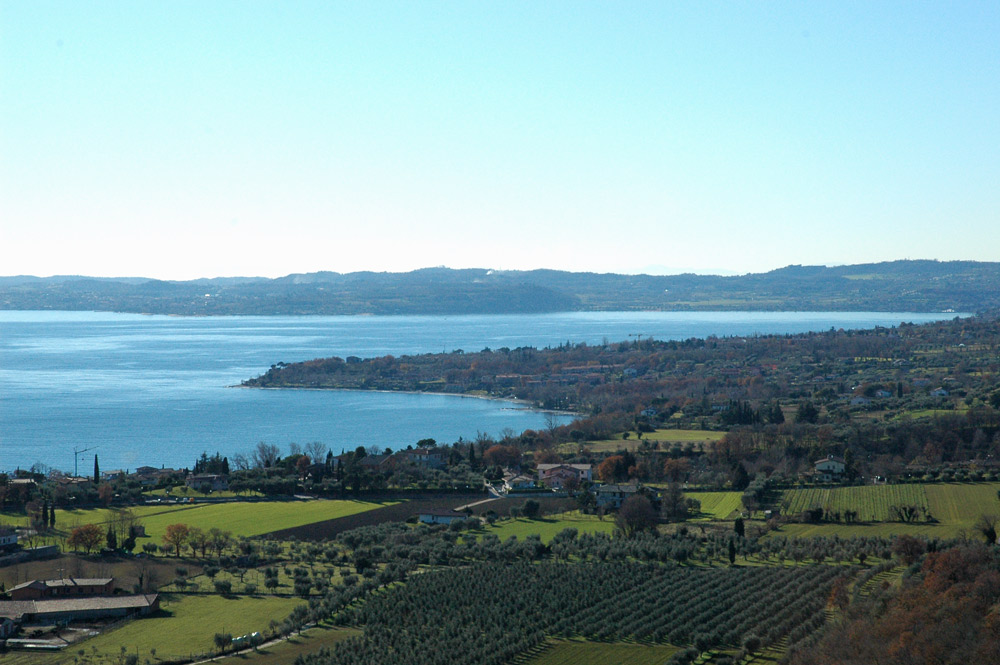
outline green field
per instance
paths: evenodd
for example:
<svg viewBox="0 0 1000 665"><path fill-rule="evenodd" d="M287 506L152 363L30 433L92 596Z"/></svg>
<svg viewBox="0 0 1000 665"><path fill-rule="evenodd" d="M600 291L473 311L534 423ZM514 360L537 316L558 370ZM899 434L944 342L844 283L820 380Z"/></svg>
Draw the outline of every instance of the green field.
<svg viewBox="0 0 1000 665"><path fill-rule="evenodd" d="M79 662L105 662L121 653L122 646L129 653L138 653L141 662L151 661L188 659L193 656L214 651L214 634L224 632L237 636L256 631L265 632L271 620L282 621L302 599L266 598L163 595L161 599L161 612L154 616L125 623L121 627L72 645L61 652L52 654L15 652L4 656L4 664L14 665L72 663L79 657L79 650L85 653ZM156 649L156 656L152 656L152 649Z"/></svg>
<svg viewBox="0 0 1000 665"><path fill-rule="evenodd" d="M483 533L493 533L502 541L514 536L521 540L530 535L538 534L544 542L549 542L557 533L567 528L576 528L580 534L587 533L613 533L615 526L613 517L609 516L602 520L596 516L583 514L577 510L536 519L519 518L512 520L502 520L484 528Z"/></svg>
<svg viewBox="0 0 1000 665"><path fill-rule="evenodd" d="M943 524L960 528L971 528L981 515L1000 515L1000 501L997 494L1000 489L1000 483L944 483L925 485L926 493L932 515Z"/></svg>
<svg viewBox="0 0 1000 665"><path fill-rule="evenodd" d="M255 536L278 530L351 515L391 504L384 504L359 501L315 500L309 501L266 502L238 502L214 504L187 504L137 507L133 509L145 527L147 536L158 545L167 525L181 523L206 530L215 527L232 532L236 536ZM105 509L85 510L69 511L57 510L56 528L66 532L76 526L91 523L105 523L112 511ZM148 541L140 539L140 544Z"/></svg>
<svg viewBox="0 0 1000 665"><path fill-rule="evenodd" d="M252 652L217 660L224 665L287 665L294 662L299 655L314 653L323 647L331 647L338 642L353 636L361 635L361 631L349 628L337 628L321 626L307 630L284 641L259 649L256 653Z"/></svg>
<svg viewBox="0 0 1000 665"><path fill-rule="evenodd" d="M811 508L819 507L828 512L838 512L842 514L848 510L858 511L858 521L867 522L884 522L890 520L890 505L916 505L928 510L928 500L923 485L867 485L850 487L797 489L784 491L781 502L785 513L793 516Z"/></svg>
<svg viewBox="0 0 1000 665"><path fill-rule="evenodd" d="M796 505L807 507L826 504L809 504L805 502L822 500L825 492L834 497L828 499L830 505L841 511L846 507L860 511L859 519L869 520L872 512L884 510L894 502L912 503L926 507L936 521L932 523L919 522L910 524L884 521L866 524L823 523L819 524L788 524L781 527L779 533L793 537L836 536L842 537L865 536L923 535L928 537L951 538L966 534L976 537L971 531L977 519L984 514L1000 514L1000 501L997 497L1000 483L944 483L940 484L875 486L841 488L830 490L790 490L784 494L803 493L792 497L793 503L788 513L794 514Z"/></svg>
<svg viewBox="0 0 1000 665"><path fill-rule="evenodd" d="M611 643L593 642L581 639L553 641L550 647L525 662L529 665L620 665L624 663L631 665L661 665L680 648L669 645L648 645L633 643Z"/></svg>
<svg viewBox="0 0 1000 665"><path fill-rule="evenodd" d="M582 445L591 452L613 452L620 449L635 451L643 441L656 442L669 446L675 443L681 444L694 443L699 449L702 445L721 439L725 433L707 430L675 429L658 429L653 432L643 434L642 439L637 439L634 433L627 439L620 438L588 442ZM573 453L578 447L577 443L569 443L560 445L560 450Z"/></svg>
<svg viewBox="0 0 1000 665"><path fill-rule="evenodd" d="M717 520L724 520L730 518L735 511L742 509L741 492L691 492L685 493L685 497L697 500L701 503L701 516Z"/></svg>

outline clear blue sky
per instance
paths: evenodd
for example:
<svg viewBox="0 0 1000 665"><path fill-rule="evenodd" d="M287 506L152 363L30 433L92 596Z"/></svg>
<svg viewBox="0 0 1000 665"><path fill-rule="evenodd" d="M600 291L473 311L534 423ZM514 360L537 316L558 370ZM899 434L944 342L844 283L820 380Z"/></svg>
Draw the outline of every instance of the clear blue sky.
<svg viewBox="0 0 1000 665"><path fill-rule="evenodd" d="M274 275L320 270L403 270L436 265L513 269L534 268L630 272L659 268L756 272L791 264L841 264L905 258L1000 260L1000 2L253 2L56 2L0 0L0 274L136 275L178 279L225 275Z"/></svg>

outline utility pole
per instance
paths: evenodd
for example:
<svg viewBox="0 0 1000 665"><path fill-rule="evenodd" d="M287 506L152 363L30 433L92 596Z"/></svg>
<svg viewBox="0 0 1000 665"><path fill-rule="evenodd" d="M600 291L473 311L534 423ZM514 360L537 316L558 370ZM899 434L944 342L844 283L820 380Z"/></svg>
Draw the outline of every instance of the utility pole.
<svg viewBox="0 0 1000 665"><path fill-rule="evenodd" d="M74 448L74 477L78 477L78 459L79 455L85 452L96 449L96 447L89 448L79 449Z"/></svg>

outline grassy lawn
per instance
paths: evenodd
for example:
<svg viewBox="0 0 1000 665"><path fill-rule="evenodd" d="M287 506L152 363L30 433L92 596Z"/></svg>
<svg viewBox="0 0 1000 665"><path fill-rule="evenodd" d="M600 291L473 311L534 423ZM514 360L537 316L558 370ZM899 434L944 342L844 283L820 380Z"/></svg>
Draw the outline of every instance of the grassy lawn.
<svg viewBox="0 0 1000 665"><path fill-rule="evenodd" d="M214 634L221 632L230 633L235 636L266 630L271 620L281 621L303 600L297 599L244 597L229 599L219 596L193 596L161 595L161 612L152 617L130 621L118 628L73 645L58 653L31 653L15 652L4 656L4 663L12 665L71 663L78 657L81 662L106 662L120 654L123 646L128 653L138 653L140 662L183 659L214 650ZM156 649L156 656L152 656L152 649ZM82 649L84 657L78 656Z"/></svg>
<svg viewBox="0 0 1000 665"><path fill-rule="evenodd" d="M593 642L581 639L557 640L546 650L526 661L527 665L620 665L625 662L631 665L660 665L681 648L668 645L648 645L633 643L613 643Z"/></svg>
<svg viewBox="0 0 1000 665"><path fill-rule="evenodd" d="M320 626L310 629L283 642L261 649L255 653L250 653L226 658L216 661L224 665L287 665L293 662L300 655L317 652L321 647L331 647L335 644L350 637L361 635L361 631L355 629Z"/></svg>
<svg viewBox="0 0 1000 665"><path fill-rule="evenodd" d="M543 542L549 542L558 533L566 528L576 528L580 534L585 533L611 533L614 529L614 516L606 516L604 520L600 520L597 516L583 514L578 511L571 511L533 520L524 518L502 520L497 522L492 526L485 527L482 532L495 534L502 541L514 536L521 540L530 535L536 534L540 536Z"/></svg>
<svg viewBox="0 0 1000 665"><path fill-rule="evenodd" d="M742 505L741 500L742 494L738 492L691 492L685 494L685 497L697 500L701 503L701 515L716 520L724 520L730 517L732 513L741 509Z"/></svg>
<svg viewBox="0 0 1000 665"><path fill-rule="evenodd" d="M656 442L661 443L661 448L670 446L675 443L681 444L692 443L698 448L708 443L720 440L726 433L706 430L678 429L659 429L650 433L644 433L642 439L636 439L634 433L627 439L610 439L585 443L583 447L592 452L612 452L620 449L635 451L643 441ZM564 448L569 451L575 451L578 445L574 444L563 444L560 449Z"/></svg>
<svg viewBox="0 0 1000 665"><path fill-rule="evenodd" d="M361 501L315 500L303 501L205 504L142 506L133 509L141 519L148 537L158 545L167 525L181 523L206 530L215 527L232 532L236 536L254 536L278 530L351 515L388 505ZM67 532L74 527L89 523L102 523L108 521L111 511L106 509L92 509L71 511L57 511L56 528ZM140 545L149 540L139 539Z"/></svg>

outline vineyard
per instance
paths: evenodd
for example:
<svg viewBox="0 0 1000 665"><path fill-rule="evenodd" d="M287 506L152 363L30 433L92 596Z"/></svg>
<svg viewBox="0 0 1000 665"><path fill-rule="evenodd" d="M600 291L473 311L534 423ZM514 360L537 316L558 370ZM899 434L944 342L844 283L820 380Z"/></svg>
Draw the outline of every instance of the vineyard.
<svg viewBox="0 0 1000 665"><path fill-rule="evenodd" d="M822 508L826 516L840 516L846 521L845 515L851 512L857 512L856 522L882 522L895 520L891 510L891 506L914 506L929 512L928 498L923 485L869 485L867 486L841 487L828 489L816 488L786 490L782 499L786 514L795 515L816 508Z"/></svg>
<svg viewBox="0 0 1000 665"><path fill-rule="evenodd" d="M467 662L500 665L542 645L548 637L581 637L604 644L630 640L651 644L694 645L700 650L721 646L737 646L754 634L766 645L785 639L792 645L824 625L826 599L834 580L845 569L831 566L692 568L642 563L514 564L507 565L482 563L465 568L440 570L412 576L407 581L342 610L334 617L337 624L364 626L364 634L303 660L310 665L384 664L399 662L400 653L413 665Z"/></svg>

